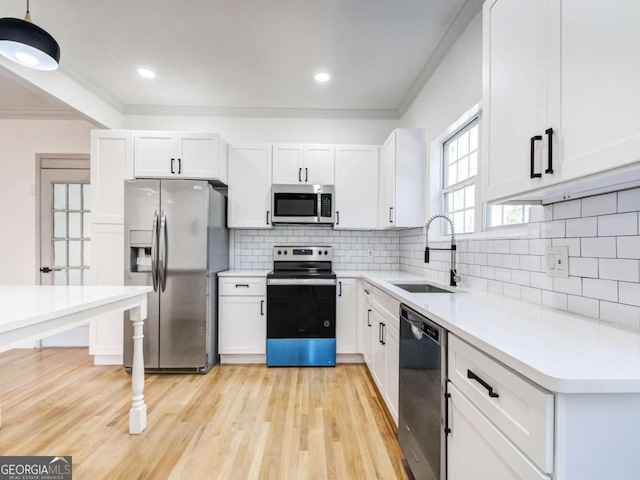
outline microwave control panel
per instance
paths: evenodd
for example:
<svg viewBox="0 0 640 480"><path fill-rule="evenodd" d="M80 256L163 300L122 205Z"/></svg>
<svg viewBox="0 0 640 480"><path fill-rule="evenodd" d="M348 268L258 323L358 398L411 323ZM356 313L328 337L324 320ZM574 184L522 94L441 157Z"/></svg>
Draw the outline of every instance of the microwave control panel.
<svg viewBox="0 0 640 480"><path fill-rule="evenodd" d="M332 217L332 195L330 194L321 194L321 209L320 216L323 217Z"/></svg>

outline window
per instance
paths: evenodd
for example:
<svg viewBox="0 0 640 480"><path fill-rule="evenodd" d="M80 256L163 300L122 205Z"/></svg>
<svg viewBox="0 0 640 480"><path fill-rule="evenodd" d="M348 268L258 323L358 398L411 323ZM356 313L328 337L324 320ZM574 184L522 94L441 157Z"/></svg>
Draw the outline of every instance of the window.
<svg viewBox="0 0 640 480"><path fill-rule="evenodd" d="M528 223L530 218L530 205L487 205L487 227L496 227Z"/></svg>
<svg viewBox="0 0 640 480"><path fill-rule="evenodd" d="M475 182L478 165L478 141L479 133L478 118L476 117L444 142L443 147L443 183L442 188L443 196L444 214L450 217L454 224L456 233L469 233L475 230ZM445 222L445 234L450 234L450 226Z"/></svg>

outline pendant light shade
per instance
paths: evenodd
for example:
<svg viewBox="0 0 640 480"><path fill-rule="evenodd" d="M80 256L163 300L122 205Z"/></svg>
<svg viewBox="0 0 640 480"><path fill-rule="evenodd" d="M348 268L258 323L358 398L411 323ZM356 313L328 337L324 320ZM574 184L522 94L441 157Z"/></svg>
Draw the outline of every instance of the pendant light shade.
<svg viewBox="0 0 640 480"><path fill-rule="evenodd" d="M57 69L60 57L60 47L53 37L41 28L28 21L15 18L0 18L0 54L17 63L30 68L49 71ZM27 10L27 19L30 20L30 16Z"/></svg>

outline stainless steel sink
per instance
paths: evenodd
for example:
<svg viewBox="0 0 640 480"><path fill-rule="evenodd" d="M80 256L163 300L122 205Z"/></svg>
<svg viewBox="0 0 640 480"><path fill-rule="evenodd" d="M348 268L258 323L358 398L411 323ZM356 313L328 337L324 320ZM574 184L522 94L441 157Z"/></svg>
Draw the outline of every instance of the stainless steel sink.
<svg viewBox="0 0 640 480"><path fill-rule="evenodd" d="M451 291L440 288L426 283L421 284L415 283L417 284L392 284L395 286L409 292L414 293L456 293Z"/></svg>

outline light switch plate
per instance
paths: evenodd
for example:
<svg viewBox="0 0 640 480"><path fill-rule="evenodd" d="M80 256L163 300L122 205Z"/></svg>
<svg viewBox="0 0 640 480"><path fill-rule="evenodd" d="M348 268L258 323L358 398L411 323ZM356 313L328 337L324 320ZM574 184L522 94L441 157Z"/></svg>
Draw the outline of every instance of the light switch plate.
<svg viewBox="0 0 640 480"><path fill-rule="evenodd" d="M548 246L546 249L545 263L547 276L552 277L556 277L569 278L568 246L553 246L555 247Z"/></svg>

